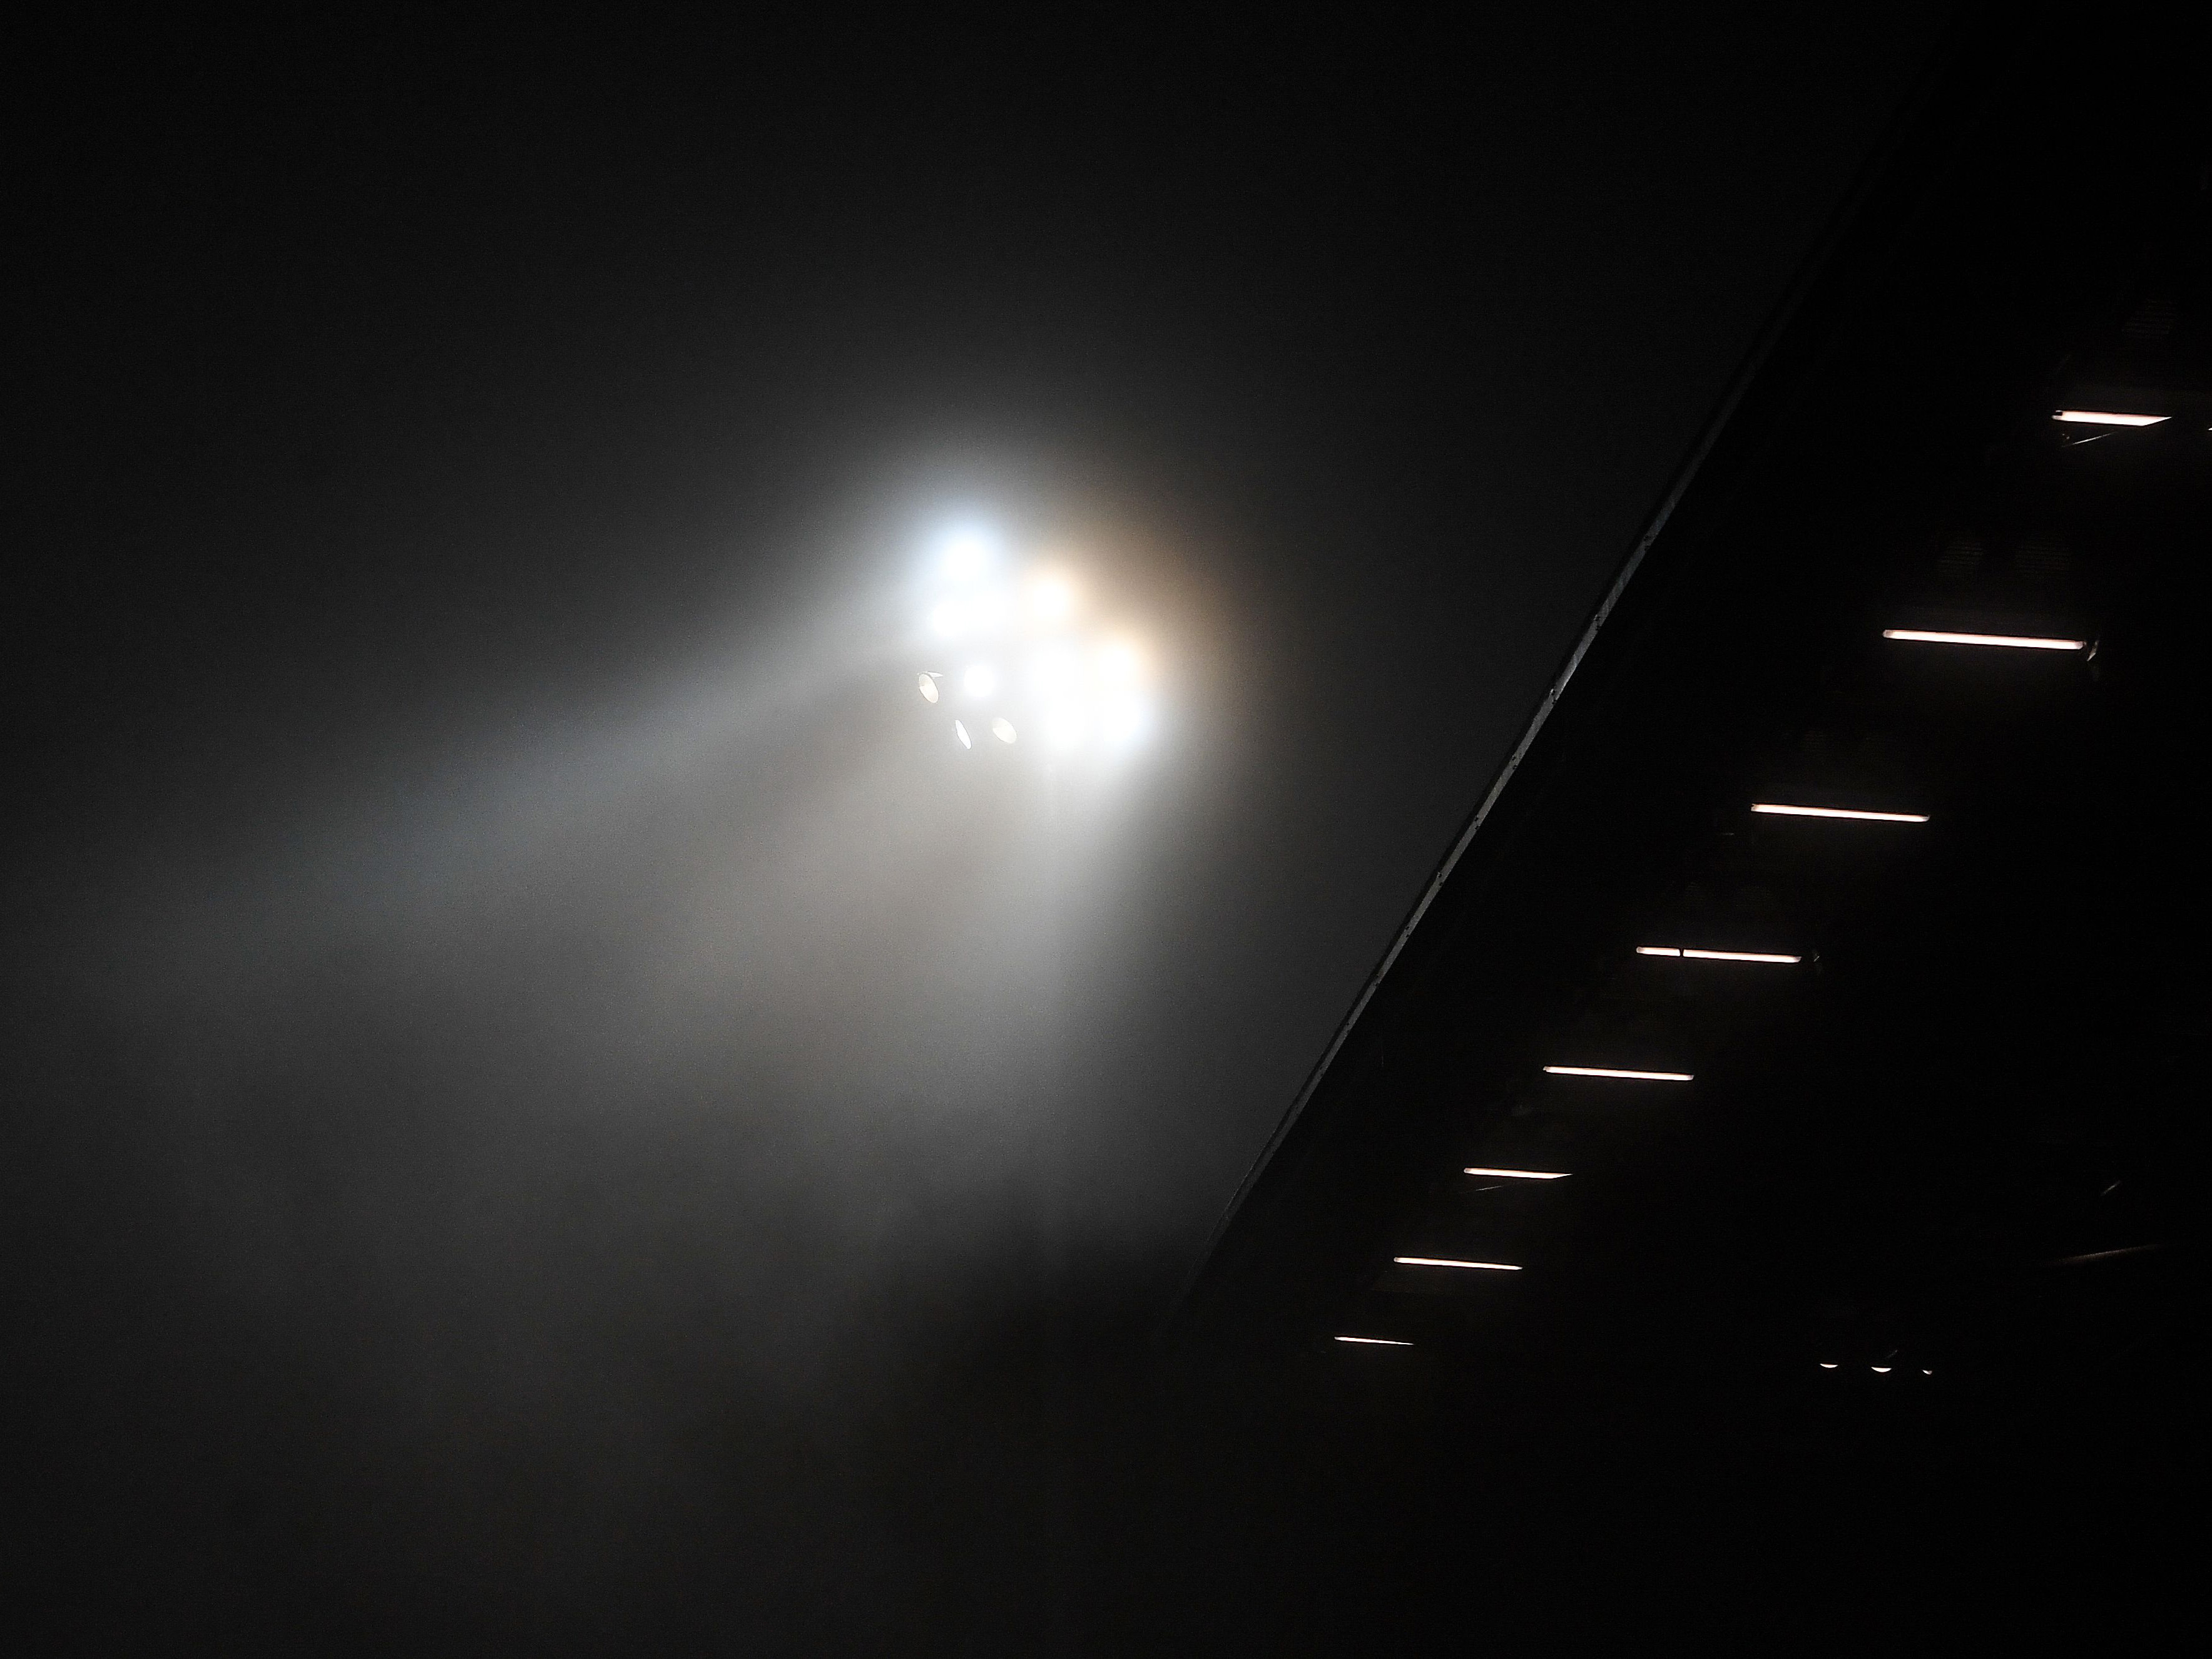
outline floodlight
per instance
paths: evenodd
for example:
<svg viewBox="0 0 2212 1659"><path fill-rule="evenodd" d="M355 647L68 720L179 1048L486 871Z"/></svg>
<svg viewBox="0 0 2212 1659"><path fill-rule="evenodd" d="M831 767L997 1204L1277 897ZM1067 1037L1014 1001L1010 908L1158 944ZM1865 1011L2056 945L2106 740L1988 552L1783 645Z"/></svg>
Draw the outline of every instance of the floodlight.
<svg viewBox="0 0 2212 1659"><path fill-rule="evenodd" d="M2039 636L2021 636L1945 631L1887 629L1881 632L1885 639L1904 641L2069 652L2085 649L2088 642L2084 640Z"/></svg>
<svg viewBox="0 0 2212 1659"><path fill-rule="evenodd" d="M1500 1168L1468 1167L1462 1172L1468 1176L1540 1181L1550 1181L1566 1177L1567 1172L1550 1172Z"/></svg>
<svg viewBox="0 0 2212 1659"><path fill-rule="evenodd" d="M997 689L998 678L995 671L988 664L975 664L964 670L962 680L963 690L967 695L975 697L988 697Z"/></svg>
<svg viewBox="0 0 2212 1659"><path fill-rule="evenodd" d="M939 701L940 693L936 683L936 677L927 672L923 672L918 676L919 689L926 702L934 704Z"/></svg>
<svg viewBox="0 0 2212 1659"><path fill-rule="evenodd" d="M1016 731L1011 721L1003 717L995 717L991 722L991 730L994 737L1003 743L1012 745L1016 741Z"/></svg>
<svg viewBox="0 0 2212 1659"><path fill-rule="evenodd" d="M2160 423L2170 417L2164 416L2120 412L2073 410L2062 410L2055 412L2052 418L2062 422L2091 424L2129 428L2142 428Z"/></svg>
<svg viewBox="0 0 2212 1659"><path fill-rule="evenodd" d="M954 734L963 749L972 749L972 740L963 723L957 720L953 723Z"/></svg>
<svg viewBox="0 0 2212 1659"><path fill-rule="evenodd" d="M1516 1272L1522 1270L1516 1265L1483 1261L1410 1256L1393 1256L1393 1262L1401 1265L1451 1268Z"/></svg>
<svg viewBox="0 0 2212 1659"><path fill-rule="evenodd" d="M1629 1069L1547 1065L1542 1067L1543 1071L1552 1074L1630 1080L1684 1082L1693 1080L1692 1074Z"/></svg>
<svg viewBox="0 0 2212 1659"><path fill-rule="evenodd" d="M1798 817L1915 823L1929 822L1929 815L1792 805L1755 803L1751 809L1754 813Z"/></svg>

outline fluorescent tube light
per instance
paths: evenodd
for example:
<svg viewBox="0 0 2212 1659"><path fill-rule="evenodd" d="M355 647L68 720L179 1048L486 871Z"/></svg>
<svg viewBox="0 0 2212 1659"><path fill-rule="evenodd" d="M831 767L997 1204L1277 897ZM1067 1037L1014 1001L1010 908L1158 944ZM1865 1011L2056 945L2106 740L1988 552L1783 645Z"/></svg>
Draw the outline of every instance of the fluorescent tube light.
<svg viewBox="0 0 2212 1659"><path fill-rule="evenodd" d="M2052 418L2062 422L2133 428L2147 427L2162 422L2170 416L2109 411L2062 410L2055 412Z"/></svg>
<svg viewBox="0 0 2212 1659"><path fill-rule="evenodd" d="M1766 803L1754 803L1751 811L1762 814L1871 821L1918 823L1929 822L1928 815Z"/></svg>
<svg viewBox="0 0 2212 1659"><path fill-rule="evenodd" d="M1701 960L1728 961L1775 964L1796 964L1803 960L1802 956L1792 954L1721 951L1687 947L1646 946L1636 947L1636 953L1647 956Z"/></svg>
<svg viewBox="0 0 2212 1659"><path fill-rule="evenodd" d="M1410 1256L1393 1256L1393 1261L1399 1265L1465 1269L1474 1269L1516 1272L1522 1270L1517 1265L1483 1261Z"/></svg>
<svg viewBox="0 0 2212 1659"><path fill-rule="evenodd" d="M2025 636L1932 630L1885 629L1881 635L1886 639L1904 641L2069 652L2085 649L2088 642L2083 640L2040 636Z"/></svg>
<svg viewBox="0 0 2212 1659"><path fill-rule="evenodd" d="M1340 1334L1334 1337L1334 1341L1349 1344L1405 1346L1414 1346L1410 1341L1364 1336Z"/></svg>
<svg viewBox="0 0 2212 1659"><path fill-rule="evenodd" d="M1692 1074L1674 1073L1613 1068L1546 1065L1542 1069L1550 1074L1634 1080L1687 1082L1692 1080Z"/></svg>
<svg viewBox="0 0 2212 1659"><path fill-rule="evenodd" d="M1462 1172L1468 1176L1544 1181L1565 1178L1569 1172L1551 1172L1499 1168L1467 1167Z"/></svg>

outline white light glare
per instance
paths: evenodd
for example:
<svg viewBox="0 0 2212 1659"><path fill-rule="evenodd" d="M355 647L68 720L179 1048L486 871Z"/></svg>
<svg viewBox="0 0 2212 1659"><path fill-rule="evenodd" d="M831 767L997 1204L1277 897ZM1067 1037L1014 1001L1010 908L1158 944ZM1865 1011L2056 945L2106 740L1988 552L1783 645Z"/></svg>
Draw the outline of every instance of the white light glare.
<svg viewBox="0 0 2212 1659"><path fill-rule="evenodd" d="M1871 1366L1870 1370L1878 1375L1888 1375L1892 1370L1893 1367L1883 1365Z"/></svg>
<svg viewBox="0 0 2212 1659"><path fill-rule="evenodd" d="M1407 1256L1393 1256L1393 1261L1400 1265L1442 1267L1458 1269L1473 1269L1516 1272L1522 1270L1516 1265L1482 1261Z"/></svg>
<svg viewBox="0 0 2212 1659"><path fill-rule="evenodd" d="M1693 1074L1627 1069L1547 1065L1541 1069L1551 1074L1633 1080L1687 1082L1692 1080Z"/></svg>
<svg viewBox="0 0 2212 1659"><path fill-rule="evenodd" d="M1003 743L1012 745L1017 740L1016 731L1011 721L1003 717L995 717L991 723L991 730L994 737Z"/></svg>
<svg viewBox="0 0 2212 1659"><path fill-rule="evenodd" d="M939 693L935 677L929 673L924 672L918 676L920 693L928 703L936 704L939 700Z"/></svg>
<svg viewBox="0 0 2212 1659"><path fill-rule="evenodd" d="M1945 631L1885 629L1881 637L1893 641L2068 652L2086 649L2087 641L2041 636L2020 636Z"/></svg>
<svg viewBox="0 0 2212 1659"><path fill-rule="evenodd" d="M1469 1176L1484 1176L1541 1181L1548 1181L1565 1178L1569 1172L1550 1172L1498 1168L1468 1167L1462 1172Z"/></svg>
<svg viewBox="0 0 2212 1659"><path fill-rule="evenodd" d="M1763 814L1841 819L1917 823L1929 822L1928 815L1778 804L1754 803L1751 811Z"/></svg>
<svg viewBox="0 0 2212 1659"><path fill-rule="evenodd" d="M979 528L967 527L949 532L941 542L940 571L946 579L958 582L970 581L982 574L989 564L995 545L993 537Z"/></svg>
<svg viewBox="0 0 2212 1659"><path fill-rule="evenodd" d="M2076 410L2061 410L2054 413L2053 419L2061 422L2081 423L2131 428L2141 428L2160 423L2170 417L2164 416Z"/></svg>
<svg viewBox="0 0 2212 1659"><path fill-rule="evenodd" d="M963 723L957 720L953 723L954 734L963 749L972 749L972 740Z"/></svg>
<svg viewBox="0 0 2212 1659"><path fill-rule="evenodd" d="M970 696L988 697L997 688L998 678L994 670L987 664L975 664L964 670L962 684L963 690Z"/></svg>
<svg viewBox="0 0 2212 1659"><path fill-rule="evenodd" d="M1636 946L1637 953L1648 956L1703 960L1729 961L1774 964L1796 964L1803 961L1802 956L1788 954L1717 951L1686 947L1648 946Z"/></svg>
<svg viewBox="0 0 2212 1659"><path fill-rule="evenodd" d="M1077 594L1073 585L1064 576L1048 573L1034 577L1028 586L1026 599L1029 615L1036 622L1056 624L1072 617L1077 606Z"/></svg>
<svg viewBox="0 0 2212 1659"><path fill-rule="evenodd" d="M1340 1343L1380 1346L1414 1346L1410 1341L1363 1336L1339 1334L1333 1339Z"/></svg>
<svg viewBox="0 0 2212 1659"><path fill-rule="evenodd" d="M1819 1362L1820 1368L1828 1370L1838 1369L1838 1364L1834 1362Z"/></svg>

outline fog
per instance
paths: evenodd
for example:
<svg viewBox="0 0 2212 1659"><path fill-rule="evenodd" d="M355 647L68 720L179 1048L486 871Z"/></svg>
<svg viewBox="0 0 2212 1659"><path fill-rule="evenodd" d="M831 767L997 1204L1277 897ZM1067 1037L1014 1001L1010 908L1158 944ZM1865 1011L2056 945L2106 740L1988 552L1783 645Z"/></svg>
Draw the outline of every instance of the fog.
<svg viewBox="0 0 2212 1659"><path fill-rule="evenodd" d="M1485 58L1472 83L1261 75L1214 112L1219 65L1171 73L1133 115L1086 78L1064 105L1000 91L1008 125L916 139L844 82L823 106L704 97L388 97L373 76L320 97L205 78L90 137L58 126L80 182L50 192L38 432L25 434L14 686L28 745L9 876L10 1302L36 1504L16 1516L28 1554L89 1620L201 1638L624 1646L673 1629L766 1645L917 1644L920 1609L980 1649L1049 1620L1054 1442L1103 1478L1122 1456L1158 1471L1106 1505L1117 1516L1174 1507L1178 1455L1100 1450L1147 1420L1149 1340L1216 1217L1528 712L1907 82L1927 35L1897 20L1740 36L1711 21L1670 42L1540 39ZM1145 752L1103 771L956 748L914 693L913 574L930 534L963 513L1066 550L1163 662L1163 726ZM1652 52L1695 94L1655 89Z"/></svg>

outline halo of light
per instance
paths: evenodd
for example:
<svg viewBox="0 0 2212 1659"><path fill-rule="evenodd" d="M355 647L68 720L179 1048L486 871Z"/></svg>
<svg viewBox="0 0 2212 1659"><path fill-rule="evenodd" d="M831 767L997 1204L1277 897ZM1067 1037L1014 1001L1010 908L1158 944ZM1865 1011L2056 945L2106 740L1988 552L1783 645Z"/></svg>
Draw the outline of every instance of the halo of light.
<svg viewBox="0 0 2212 1659"><path fill-rule="evenodd" d="M940 540L938 562L939 574L947 580L960 582L972 581L981 577L990 566L997 546L996 538L980 526L964 526L948 530Z"/></svg>
<svg viewBox="0 0 2212 1659"><path fill-rule="evenodd" d="M988 697L994 692L999 684L996 671L988 664L978 663L968 666L963 673L962 688L967 695L975 697Z"/></svg>
<svg viewBox="0 0 2212 1659"><path fill-rule="evenodd" d="M1016 731L1012 722L1004 717L994 717L990 726L993 735L1004 744L1012 744L1017 741Z"/></svg>
<svg viewBox="0 0 2212 1659"><path fill-rule="evenodd" d="M1026 585L1025 609L1030 620L1048 626L1064 623L1073 617L1078 606L1078 593L1073 583L1061 573L1048 571L1034 575Z"/></svg>

